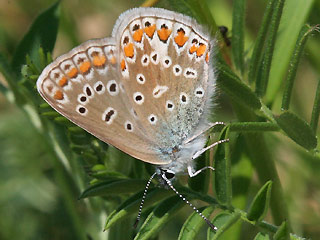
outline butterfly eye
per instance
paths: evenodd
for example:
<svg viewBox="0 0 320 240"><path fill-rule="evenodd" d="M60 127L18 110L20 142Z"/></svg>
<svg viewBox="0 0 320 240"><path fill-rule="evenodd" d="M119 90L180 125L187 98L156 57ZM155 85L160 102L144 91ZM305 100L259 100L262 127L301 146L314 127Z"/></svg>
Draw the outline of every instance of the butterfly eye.
<svg viewBox="0 0 320 240"><path fill-rule="evenodd" d="M175 177L175 173L171 171L167 170L164 174L167 179L169 180L174 178Z"/></svg>

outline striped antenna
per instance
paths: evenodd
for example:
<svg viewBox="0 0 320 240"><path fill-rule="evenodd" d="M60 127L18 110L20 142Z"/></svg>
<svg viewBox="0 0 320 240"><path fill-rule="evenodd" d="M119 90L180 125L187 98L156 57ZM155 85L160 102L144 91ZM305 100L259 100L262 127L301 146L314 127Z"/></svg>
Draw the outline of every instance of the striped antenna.
<svg viewBox="0 0 320 240"><path fill-rule="evenodd" d="M171 189L185 202L198 214L201 216L213 231L217 231L218 229L217 227L212 224L210 220L205 217L197 208L182 195L174 188L170 180L169 180L163 175L161 175L162 177L166 182Z"/></svg>
<svg viewBox="0 0 320 240"><path fill-rule="evenodd" d="M146 196L148 189L152 180L156 174L156 171L149 179L146 185L142 198L139 208L138 215L134 224L133 227L136 228L140 220L141 215L143 206Z"/></svg>

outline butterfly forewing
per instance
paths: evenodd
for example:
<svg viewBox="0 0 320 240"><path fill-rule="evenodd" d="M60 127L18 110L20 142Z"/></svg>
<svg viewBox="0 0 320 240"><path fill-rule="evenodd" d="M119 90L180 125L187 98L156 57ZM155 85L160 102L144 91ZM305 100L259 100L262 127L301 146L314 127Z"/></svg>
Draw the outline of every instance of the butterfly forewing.
<svg viewBox="0 0 320 240"><path fill-rule="evenodd" d="M139 125L136 122L135 112L131 111L131 107L123 88L119 74L119 68L117 52L113 39L101 39L86 42L73 50L57 59L45 69L39 78L37 84L38 90L44 99L55 109L64 116L100 139L139 159L149 162L165 163L158 159L158 155L154 153L152 145L140 129Z"/></svg>
<svg viewBox="0 0 320 240"><path fill-rule="evenodd" d="M204 34L199 25L189 18L182 15L163 10L151 9L148 12L138 9L124 13L118 21L113 32L119 50L120 72L124 88L133 109L137 115L137 121L147 136L149 136L158 147L158 151L162 153L162 158L166 159L165 152L169 152L176 147L181 145L183 141L205 128L210 99L213 93L212 87L214 83L213 71L209 67L210 52L212 48L209 38Z"/></svg>

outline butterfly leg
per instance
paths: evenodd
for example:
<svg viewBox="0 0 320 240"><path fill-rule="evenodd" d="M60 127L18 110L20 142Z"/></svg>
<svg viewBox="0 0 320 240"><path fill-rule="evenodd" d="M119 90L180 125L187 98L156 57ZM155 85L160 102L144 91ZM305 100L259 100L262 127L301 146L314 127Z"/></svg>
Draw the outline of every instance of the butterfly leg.
<svg viewBox="0 0 320 240"><path fill-rule="evenodd" d="M210 123L208 127L202 131L198 133L197 133L193 136L190 138L185 140L184 143L185 144L189 143L190 142L198 137L210 129L217 125L225 125L225 123L223 122L213 122L215 123Z"/></svg>
<svg viewBox="0 0 320 240"><path fill-rule="evenodd" d="M207 169L209 169L213 171L215 170L213 167L209 166L204 167L199 170L198 170L194 172L193 171L191 166L188 166L187 169L188 169L188 173L190 177L194 177L201 173L202 172Z"/></svg>
<svg viewBox="0 0 320 240"><path fill-rule="evenodd" d="M194 154L192 158L193 160L200 156L203 153L213 147L217 145L225 142L229 142L229 139L222 139L224 140L220 140L212 144L207 147L202 149ZM209 166L204 167L197 171L193 172L193 170L191 166L189 166L187 167L189 176L192 177L196 176L203 171L207 169L216 170L213 167Z"/></svg>
<svg viewBox="0 0 320 240"><path fill-rule="evenodd" d="M210 145L209 146L202 149L198 151L193 155L192 159L196 159L197 158L203 153L213 147L217 145L225 142L229 142L229 139L224 139L220 140Z"/></svg>

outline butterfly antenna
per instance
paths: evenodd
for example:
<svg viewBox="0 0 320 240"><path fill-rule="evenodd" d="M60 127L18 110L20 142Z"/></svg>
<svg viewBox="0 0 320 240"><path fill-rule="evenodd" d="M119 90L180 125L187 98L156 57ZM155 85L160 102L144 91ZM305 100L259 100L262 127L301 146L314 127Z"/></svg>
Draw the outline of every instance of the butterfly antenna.
<svg viewBox="0 0 320 240"><path fill-rule="evenodd" d="M134 224L133 227L136 228L140 220L141 215L143 206L146 196L148 189L152 180L156 174L156 171L149 179L146 185L142 198L139 208L138 215Z"/></svg>
<svg viewBox="0 0 320 240"><path fill-rule="evenodd" d="M163 177L166 182L171 189L185 202L198 214L202 217L212 230L217 231L218 229L217 227L212 224L210 220L205 217L197 208L182 195L174 188L170 180L169 180L164 177Z"/></svg>

